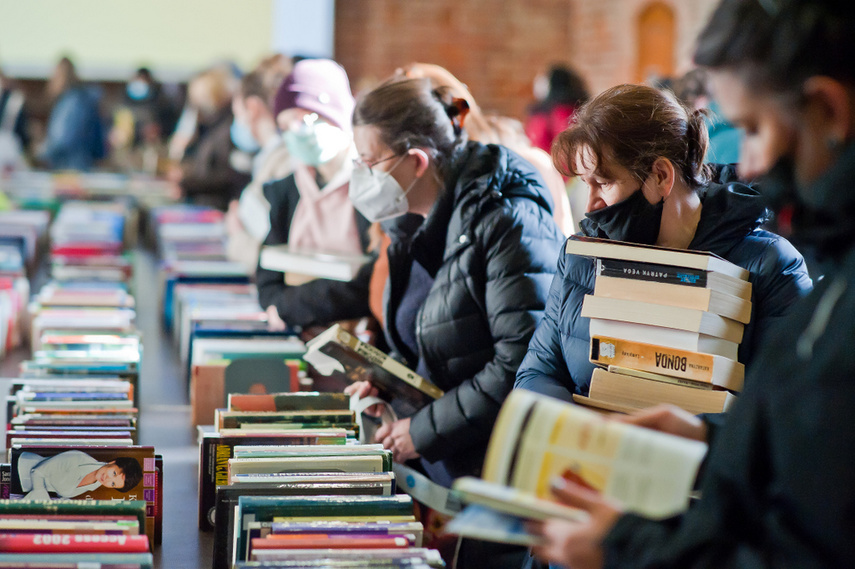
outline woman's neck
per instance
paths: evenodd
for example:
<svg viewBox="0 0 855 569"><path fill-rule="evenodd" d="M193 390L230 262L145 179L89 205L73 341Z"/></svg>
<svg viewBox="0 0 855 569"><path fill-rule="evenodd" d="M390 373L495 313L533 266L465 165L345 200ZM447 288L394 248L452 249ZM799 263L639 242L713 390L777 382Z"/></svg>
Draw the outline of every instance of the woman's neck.
<svg viewBox="0 0 855 569"><path fill-rule="evenodd" d="M444 184L434 164L431 164L428 169L415 183L407 195L409 207L408 211L422 216L427 217L437 200L444 186ZM406 187L401 189L406 191Z"/></svg>
<svg viewBox="0 0 855 569"><path fill-rule="evenodd" d="M661 225L657 242L659 246L683 249L687 249L694 237L701 217L702 202L697 192L692 190L684 181L680 180L675 182L670 195L664 202Z"/></svg>
<svg viewBox="0 0 855 569"><path fill-rule="evenodd" d="M349 159L352 146L348 146L332 159L316 167L318 173L322 182L321 187L329 183L342 168L345 163L345 160Z"/></svg>

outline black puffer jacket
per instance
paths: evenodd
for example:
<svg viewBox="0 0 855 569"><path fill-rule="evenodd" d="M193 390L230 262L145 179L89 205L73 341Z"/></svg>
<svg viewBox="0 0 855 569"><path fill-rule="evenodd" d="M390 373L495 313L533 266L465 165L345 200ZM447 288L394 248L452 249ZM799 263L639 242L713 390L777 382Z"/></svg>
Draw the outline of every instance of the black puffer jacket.
<svg viewBox="0 0 855 569"><path fill-rule="evenodd" d="M408 252L435 279L415 320L420 362L430 373L430 379L447 394L413 415L410 431L416 450L429 462L441 461L451 477L475 473L481 466L487 442L500 407L512 387L515 374L543 310L558 255L564 239L552 218L552 200L539 175L529 163L504 147L469 142L458 161L442 195L414 237ZM390 256L390 268L399 261Z"/></svg>
<svg viewBox="0 0 855 569"><path fill-rule="evenodd" d="M760 226L765 217L765 203L756 191L742 184L731 182L726 185L714 183L703 189L701 217L694 237L688 248L692 250L710 251L749 271L753 286L751 322L746 326L739 352L739 361L748 364L763 342L767 341L769 329L786 315L793 304L811 290L812 284L803 258L785 238L763 230ZM573 393L586 395L594 367L589 360L589 319L580 316L584 295L593 293L595 278L595 261L591 258L562 254L559 260L558 274L552 286L545 316L535 334L517 377L515 386L570 401Z"/></svg>
<svg viewBox="0 0 855 569"><path fill-rule="evenodd" d="M275 304L281 318L291 327L304 327L315 325L328 325L336 321L360 318L371 315L368 303L369 283L374 264L373 260L361 268L353 280L344 282L327 279L317 279L299 286L285 285L283 272L264 269L259 265L256 271L256 278L260 304L263 309ZM270 205L270 230L263 245L278 245L287 243L293 216L300 198L293 174L285 178L267 183L263 187L263 193ZM355 211L357 225L363 249L367 249L368 241L367 231L370 224L362 215Z"/></svg>

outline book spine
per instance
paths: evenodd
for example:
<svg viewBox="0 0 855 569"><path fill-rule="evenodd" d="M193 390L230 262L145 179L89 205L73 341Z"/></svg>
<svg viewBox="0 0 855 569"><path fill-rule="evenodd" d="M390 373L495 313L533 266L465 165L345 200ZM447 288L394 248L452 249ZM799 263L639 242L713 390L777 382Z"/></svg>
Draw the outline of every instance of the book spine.
<svg viewBox="0 0 855 569"><path fill-rule="evenodd" d="M597 259L596 270L597 275L683 285L703 288L707 286L707 272L702 270L681 267L603 258Z"/></svg>
<svg viewBox="0 0 855 569"><path fill-rule="evenodd" d="M83 534L31 534L5 533L0 535L0 552L9 553L84 553L144 553L149 551L149 541L146 535L129 536L125 535Z"/></svg>
<svg viewBox="0 0 855 569"><path fill-rule="evenodd" d="M2 463L0 466L0 499L9 499L11 491L11 483L12 479L11 472L11 463Z"/></svg>
<svg viewBox="0 0 855 569"><path fill-rule="evenodd" d="M592 336L590 347L590 361L597 364L634 369L709 384L714 382L716 359L713 355L605 337ZM734 362L735 367L741 365Z"/></svg>

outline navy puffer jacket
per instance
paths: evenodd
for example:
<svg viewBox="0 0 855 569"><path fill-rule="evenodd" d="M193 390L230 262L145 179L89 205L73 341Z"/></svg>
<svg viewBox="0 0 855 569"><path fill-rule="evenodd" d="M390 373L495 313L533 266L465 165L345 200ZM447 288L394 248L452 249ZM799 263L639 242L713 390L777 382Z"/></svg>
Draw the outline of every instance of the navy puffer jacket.
<svg viewBox="0 0 855 569"><path fill-rule="evenodd" d="M771 326L785 316L795 301L809 293L813 286L802 255L785 239L760 227L767 215L763 200L756 191L742 184L734 182L727 184L712 183L702 190L701 219L689 249L712 252L749 271L752 284L752 321L746 326L739 352L739 361L748 364L768 333ZM586 396L594 366L589 361L589 319L580 316L584 295L593 293L595 274L595 261L591 258L562 254L559 259L558 272L551 287L545 315L534 336L518 374L515 386L570 401L574 393Z"/></svg>
<svg viewBox="0 0 855 569"><path fill-rule="evenodd" d="M429 462L441 461L446 472L452 476L477 473L481 466L487 442L500 407L513 386L515 374L525 354L528 343L543 312L556 261L564 240L552 217L552 199L541 178L530 164L504 147L469 142L453 166L453 173L446 177L446 188L413 238L407 252L435 279L416 318L416 335L422 368L428 368L431 380L447 393L412 416L410 431L416 450Z"/></svg>

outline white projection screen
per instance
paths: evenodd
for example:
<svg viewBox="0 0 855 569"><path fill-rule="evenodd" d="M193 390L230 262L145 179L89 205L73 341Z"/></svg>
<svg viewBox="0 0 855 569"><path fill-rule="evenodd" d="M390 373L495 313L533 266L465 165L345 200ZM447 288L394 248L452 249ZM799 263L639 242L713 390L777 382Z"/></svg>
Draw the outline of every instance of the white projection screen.
<svg viewBox="0 0 855 569"><path fill-rule="evenodd" d="M74 60L82 77L91 80L114 80L126 78L136 67L148 65L161 79L181 81L215 62L230 60L246 70L272 51L294 54L331 57L333 49L333 24L334 0L0 0L0 66L10 76L36 78L47 77L58 59L66 54Z"/></svg>

